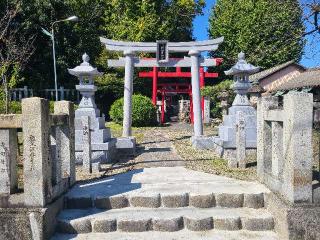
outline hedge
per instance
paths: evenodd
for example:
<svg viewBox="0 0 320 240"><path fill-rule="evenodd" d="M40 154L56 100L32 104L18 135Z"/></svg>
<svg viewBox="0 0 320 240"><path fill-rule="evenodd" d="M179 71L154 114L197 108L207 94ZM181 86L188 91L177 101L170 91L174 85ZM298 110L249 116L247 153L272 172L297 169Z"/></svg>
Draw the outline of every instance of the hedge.
<svg viewBox="0 0 320 240"><path fill-rule="evenodd" d="M153 126L157 124L156 111L156 107L152 104L151 99L145 96L138 94L137 95L133 95L132 102L132 126L135 127L140 127ZM113 103L110 110L109 114L112 120L118 124L122 124L123 118L123 111L124 99L120 98Z"/></svg>

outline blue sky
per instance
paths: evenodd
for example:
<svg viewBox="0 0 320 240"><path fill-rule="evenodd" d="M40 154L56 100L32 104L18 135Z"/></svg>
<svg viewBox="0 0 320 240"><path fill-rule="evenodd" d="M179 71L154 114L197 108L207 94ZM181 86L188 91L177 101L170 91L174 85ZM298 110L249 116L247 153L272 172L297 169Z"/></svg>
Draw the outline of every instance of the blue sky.
<svg viewBox="0 0 320 240"><path fill-rule="evenodd" d="M316 33L319 35L316 37L310 36L307 38L307 42L305 50L305 53L300 63L305 66L308 67L313 67L320 66L320 33ZM215 0L206 0L206 7L204 10L204 15L202 16L198 16L194 21L194 29L193 33L195 38L198 40L207 40L208 38L208 21L210 14L211 10L215 3ZM301 0L302 3L309 2L312 0ZM309 25L308 28L310 28Z"/></svg>

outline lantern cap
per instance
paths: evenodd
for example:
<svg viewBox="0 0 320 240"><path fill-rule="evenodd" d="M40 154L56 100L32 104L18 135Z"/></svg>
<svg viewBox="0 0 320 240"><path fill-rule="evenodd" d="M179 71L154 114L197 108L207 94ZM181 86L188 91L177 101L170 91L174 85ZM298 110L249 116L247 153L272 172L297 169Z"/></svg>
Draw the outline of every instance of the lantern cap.
<svg viewBox="0 0 320 240"><path fill-rule="evenodd" d="M225 73L227 76L232 75L240 75L245 74L250 75L258 72L259 70L260 72L260 67L253 66L252 64L248 63L245 59L245 53L241 52L238 55L238 61L230 70L226 71L225 72Z"/></svg>
<svg viewBox="0 0 320 240"><path fill-rule="evenodd" d="M97 68L92 67L89 62L90 60L90 58L85 52L82 57L83 62L78 66L72 69L68 69L68 72L72 75L78 77L91 77L100 76L104 73L99 72L97 69Z"/></svg>

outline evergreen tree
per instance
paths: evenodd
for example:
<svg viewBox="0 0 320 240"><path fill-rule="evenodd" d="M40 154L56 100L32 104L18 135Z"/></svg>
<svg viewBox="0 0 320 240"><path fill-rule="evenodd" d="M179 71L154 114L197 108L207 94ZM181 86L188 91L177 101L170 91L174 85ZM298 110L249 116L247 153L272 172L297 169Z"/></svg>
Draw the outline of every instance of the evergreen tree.
<svg viewBox="0 0 320 240"><path fill-rule="evenodd" d="M304 43L303 36L305 28L302 19L302 10L297 0L218 0L212 11L210 20L209 35L213 38L224 36L225 41L213 55L223 57L225 61L223 66L225 69L234 64L240 51L245 52L248 61L263 68L267 68L292 60L300 61L303 51Z"/></svg>

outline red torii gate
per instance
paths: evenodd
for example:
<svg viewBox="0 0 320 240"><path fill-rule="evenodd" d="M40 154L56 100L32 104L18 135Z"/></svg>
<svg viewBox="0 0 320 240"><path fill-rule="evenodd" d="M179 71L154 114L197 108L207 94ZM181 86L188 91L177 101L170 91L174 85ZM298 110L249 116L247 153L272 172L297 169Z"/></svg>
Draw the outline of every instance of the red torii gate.
<svg viewBox="0 0 320 240"><path fill-rule="evenodd" d="M140 72L138 77L145 78L153 78L152 91L152 102L156 107L157 101L157 96L158 90L162 95L161 118L161 123L165 122L164 121L164 95L169 92L174 93L185 93L189 94L190 98L190 110L191 122L193 123L192 95L191 84L180 84L168 83L158 84L158 78L191 78L191 72L182 72L180 67L176 67L176 72L162 72L158 70L158 67L153 67L153 71L145 72ZM205 72L203 67L200 67L200 86L202 89L205 85L205 78L217 78L219 73L213 73ZM217 58L212 60L216 60L217 66L223 62L223 58ZM204 97L202 100L202 113L204 116ZM175 88L168 91L168 87ZM185 89L181 89L182 86Z"/></svg>

